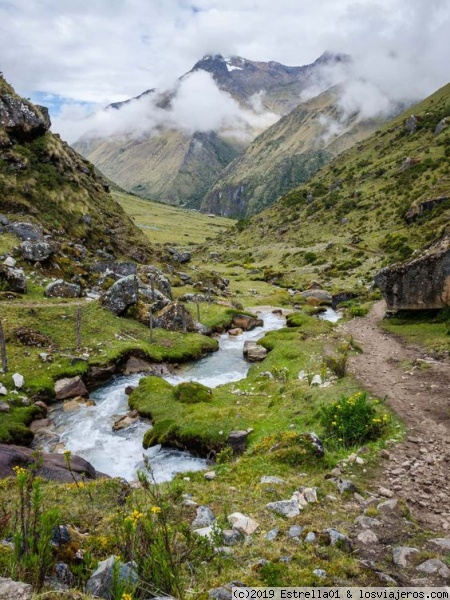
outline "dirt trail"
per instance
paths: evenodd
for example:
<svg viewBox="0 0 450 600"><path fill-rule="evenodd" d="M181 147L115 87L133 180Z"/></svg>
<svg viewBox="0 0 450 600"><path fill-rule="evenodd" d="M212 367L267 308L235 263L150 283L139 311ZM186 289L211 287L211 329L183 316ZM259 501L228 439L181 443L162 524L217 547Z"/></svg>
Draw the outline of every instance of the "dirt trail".
<svg viewBox="0 0 450 600"><path fill-rule="evenodd" d="M431 529L442 529L450 531L450 361L435 361L422 350L408 345L380 329L378 325L384 315L385 307L384 302L378 302L367 317L354 319L341 327L345 335L352 335L363 349L363 354L352 357L349 366L350 371L367 389L380 398L387 398L388 405L402 418L408 429L407 440L391 449L383 462L379 484L391 489L406 501L414 517L423 525Z"/></svg>

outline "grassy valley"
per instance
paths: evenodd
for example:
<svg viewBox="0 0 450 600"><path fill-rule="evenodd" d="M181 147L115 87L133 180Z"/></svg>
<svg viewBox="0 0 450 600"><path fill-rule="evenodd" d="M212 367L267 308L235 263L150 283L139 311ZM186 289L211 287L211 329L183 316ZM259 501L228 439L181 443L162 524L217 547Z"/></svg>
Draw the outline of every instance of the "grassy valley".
<svg viewBox="0 0 450 600"><path fill-rule="evenodd" d="M251 271L250 278L270 280L284 287L301 288L316 280L334 291L343 290L361 291L370 286L374 274L382 267L413 256L414 252L440 238L448 228L450 209L450 182L448 173L450 132L445 116L450 114L450 87L446 86L426 100L382 127L374 134L322 169L307 183L287 193L273 206L250 221L242 220L236 225L236 236L231 244L228 236L222 244L224 262L238 262L243 277ZM417 122L413 133L406 122L412 114Z"/></svg>
<svg viewBox="0 0 450 600"><path fill-rule="evenodd" d="M234 224L235 220L214 216L209 216L194 210L183 209L162 203L154 202L139 198L123 192L113 192L113 196L122 207L126 213L144 233L152 244L162 244L166 243L193 246L211 241L221 233L226 233Z"/></svg>
<svg viewBox="0 0 450 600"><path fill-rule="evenodd" d="M238 339L259 309L283 311L287 325L264 336L255 346L262 360L251 365L247 378L210 388L190 382L174 385L152 374L127 390L130 408L152 423L141 442L188 450L210 460L208 471L178 474L171 483L158 485L142 474L132 486L120 479L96 477L66 450L58 462L65 464L65 483L44 480L40 470L26 462L0 464L7 476L0 480L0 541L0 575L33 584L37 599L91 600L95 593L88 582L101 561L110 560L110 600L142 600L163 594L179 599L229 598L231 581L254 586L368 586L445 585L450 575L448 545L450 522L446 395L448 391L448 309L412 319L401 315L383 325L384 335L369 312L381 293L371 288L374 273L384 266L410 257L446 232L450 215L448 174L450 94L448 85L323 168L307 183L286 193L276 204L252 218L235 221L150 202L117 190L110 195L92 167L49 132L38 131L33 139L18 139L12 130L0 129L1 230L0 249L2 268L23 270L27 291L14 292L1 280L0 309L8 362L8 372L0 374L0 439L3 456L9 456L13 443L28 445L49 431L56 383L63 377L80 377L88 394L102 381L123 372L130 357L160 368L194 360L217 350L216 331ZM12 226L21 219L39 226L53 247L51 258L29 261ZM81 287L77 298L49 298L44 291L58 277ZM335 324L318 318L337 292L357 294L341 304L341 321ZM105 300L116 285L128 283L123 310L109 311ZM150 328L150 320L175 307L180 312L163 327ZM416 550L400 562L396 549L404 546ZM232 432L245 442L235 451L228 439ZM403 346L401 335L426 350ZM15 94L0 78L4 96ZM122 575L128 568L137 571L130 579ZM133 435L133 425L116 435ZM182 331L198 319L191 332ZM162 296L166 306L155 308Z"/></svg>
<svg viewBox="0 0 450 600"><path fill-rule="evenodd" d="M275 202L281 195L308 180L320 169L338 155L370 135L380 123L374 121L361 121L356 114L346 117L339 107L339 96L341 89L337 86L298 106L256 138L243 154L234 160L220 176L205 196L202 205L202 210L224 215L244 218L258 213Z"/></svg>

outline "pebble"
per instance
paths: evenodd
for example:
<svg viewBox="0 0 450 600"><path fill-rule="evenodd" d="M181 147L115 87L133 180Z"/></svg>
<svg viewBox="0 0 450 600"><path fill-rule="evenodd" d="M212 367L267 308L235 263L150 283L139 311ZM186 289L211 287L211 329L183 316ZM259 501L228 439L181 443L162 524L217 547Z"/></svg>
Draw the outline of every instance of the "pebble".
<svg viewBox="0 0 450 600"><path fill-rule="evenodd" d="M438 573L442 577L446 579L450 577L450 570L441 560L437 559L429 559L416 567L417 571L426 573L431 574Z"/></svg>
<svg viewBox="0 0 450 600"><path fill-rule="evenodd" d="M265 476L261 477L260 482L262 484L274 484L276 485L285 483L285 480L275 476Z"/></svg>
<svg viewBox="0 0 450 600"><path fill-rule="evenodd" d="M357 538L361 543L366 544L374 544L378 543L378 538L374 532L369 529L366 529L366 530L358 534Z"/></svg>
<svg viewBox="0 0 450 600"><path fill-rule="evenodd" d="M207 480L212 480L216 478L216 474L215 471L209 471L204 474L204 478Z"/></svg>
<svg viewBox="0 0 450 600"><path fill-rule="evenodd" d="M322 579L326 578L327 574L325 570L321 569L314 569L313 572L313 574Z"/></svg>
<svg viewBox="0 0 450 600"><path fill-rule="evenodd" d="M288 535L291 538L298 538L301 534L304 528L300 526L296 525L294 525L289 528Z"/></svg>
<svg viewBox="0 0 450 600"><path fill-rule="evenodd" d="M380 487L379 490L378 489L380 495L387 498L391 498L394 496L394 492L391 490L384 487Z"/></svg>
<svg viewBox="0 0 450 600"><path fill-rule="evenodd" d="M408 559L409 555L414 554L420 552L416 548L400 546L393 549L393 562L397 565L403 567L407 567Z"/></svg>
<svg viewBox="0 0 450 600"><path fill-rule="evenodd" d="M232 527L234 529L245 535L250 535L254 533L259 526L257 522L251 518L241 513L237 512L228 516L228 521Z"/></svg>
<svg viewBox="0 0 450 600"><path fill-rule="evenodd" d="M279 532L279 528L275 528L266 533L264 537L268 540L271 541L275 540Z"/></svg>

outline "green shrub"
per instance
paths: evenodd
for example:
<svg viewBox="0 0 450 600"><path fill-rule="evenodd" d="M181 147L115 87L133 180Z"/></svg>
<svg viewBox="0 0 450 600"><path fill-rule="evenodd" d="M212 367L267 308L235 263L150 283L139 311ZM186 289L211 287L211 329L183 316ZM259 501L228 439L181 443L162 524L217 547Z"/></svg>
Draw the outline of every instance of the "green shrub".
<svg viewBox="0 0 450 600"><path fill-rule="evenodd" d="M323 360L324 364L336 377L341 378L345 377L346 375L348 359L348 352L349 351L345 350L334 355L326 355Z"/></svg>
<svg viewBox="0 0 450 600"><path fill-rule="evenodd" d="M362 317L368 314L369 310L368 306L364 306L359 304L355 304L350 307L350 315L353 317Z"/></svg>
<svg viewBox="0 0 450 600"><path fill-rule="evenodd" d="M365 392L359 392L349 397L344 396L340 399L322 408L321 422L328 437L337 441L344 447L349 447L361 444L367 441L374 440L381 436L390 422L390 416L386 413L379 414L376 407L379 403L379 400L369 400Z"/></svg>

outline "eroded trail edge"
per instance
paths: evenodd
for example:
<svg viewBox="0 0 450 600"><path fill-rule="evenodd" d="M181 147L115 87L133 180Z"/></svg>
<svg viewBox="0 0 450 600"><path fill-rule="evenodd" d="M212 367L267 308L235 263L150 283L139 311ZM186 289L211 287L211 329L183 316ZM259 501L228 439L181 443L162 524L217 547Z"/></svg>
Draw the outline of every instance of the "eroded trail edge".
<svg viewBox="0 0 450 600"><path fill-rule="evenodd" d="M342 325L341 329L345 335L352 335L362 348L364 353L352 357L349 363L349 370L362 385L376 396L386 399L389 406L400 416L407 428L407 437L402 443L383 453L384 458L381 467L379 484L388 486L405 500L413 515L422 525L431 529L450 529L450 360L435 361L424 350L411 346L382 330L379 325L384 315L385 307L384 302L378 302L366 317L355 319Z"/></svg>

